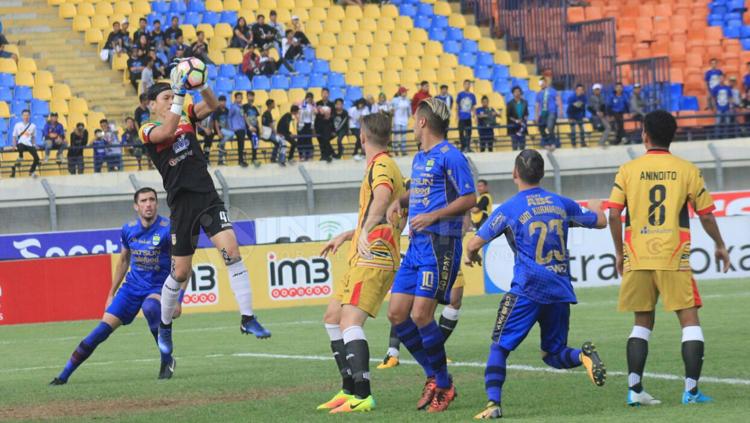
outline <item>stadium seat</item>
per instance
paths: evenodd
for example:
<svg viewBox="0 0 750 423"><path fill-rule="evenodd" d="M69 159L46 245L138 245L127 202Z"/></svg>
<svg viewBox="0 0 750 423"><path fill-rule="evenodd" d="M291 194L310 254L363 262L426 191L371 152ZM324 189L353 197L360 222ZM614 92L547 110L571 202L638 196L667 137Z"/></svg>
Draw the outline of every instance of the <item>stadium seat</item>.
<svg viewBox="0 0 750 423"><path fill-rule="evenodd" d="M0 58L0 73L5 74L16 74L18 71L18 67L16 63L13 59L7 58ZM6 82L7 82L7 75L6 78Z"/></svg>
<svg viewBox="0 0 750 423"><path fill-rule="evenodd" d="M10 109L7 103L5 102L0 101L0 118L6 118L6 119L11 117Z"/></svg>
<svg viewBox="0 0 750 423"><path fill-rule="evenodd" d="M15 80L17 87L25 86L26 87L33 87L35 83L33 74L29 72L18 72L16 75Z"/></svg>
<svg viewBox="0 0 750 423"><path fill-rule="evenodd" d="M266 91L271 89L271 82L269 77L261 75L259 75L254 77L252 81L252 85L254 90L262 90Z"/></svg>
<svg viewBox="0 0 750 423"><path fill-rule="evenodd" d="M64 3L60 5L58 13L60 18L67 19L72 19L77 15L77 11L75 5L71 3Z"/></svg>
<svg viewBox="0 0 750 423"><path fill-rule="evenodd" d="M87 114L89 111L87 103L85 100L77 97L72 97L69 101L69 106L70 114Z"/></svg>

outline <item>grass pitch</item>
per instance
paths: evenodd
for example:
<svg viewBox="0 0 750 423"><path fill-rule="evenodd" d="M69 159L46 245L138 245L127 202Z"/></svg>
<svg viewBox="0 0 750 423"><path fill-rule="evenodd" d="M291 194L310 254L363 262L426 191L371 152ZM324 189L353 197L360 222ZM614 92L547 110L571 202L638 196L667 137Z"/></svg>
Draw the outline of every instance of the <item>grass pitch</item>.
<svg viewBox="0 0 750 423"><path fill-rule="evenodd" d="M329 415L314 409L339 389L338 374L321 321L323 307L260 311L259 318L273 333L273 338L263 341L240 335L236 313L184 316L175 322L177 370L173 380L157 382L158 352L143 318L116 331L71 378L66 386L51 387L46 384L56 376L78 343L96 325L94 321L0 327L0 420L28 420L153 422L164 421L256 422L419 421L468 421L485 405L483 370L499 296L465 298L458 327L446 346L459 397L443 415L430 415L414 410L424 380L418 365L406 363L391 370L376 370L373 362L371 375L378 408L368 415ZM679 403L683 388L679 325L674 314L659 311L646 370L657 375L643 379L645 388L664 403L656 407L630 408L625 405L626 385L625 342L632 325L632 316L616 312L617 287L578 290L580 304L572 308L570 343L574 347L589 339L595 341L610 373L606 387L595 388L582 371L549 372L540 358L536 328L510 359L503 399L504 417L521 421L674 421L747 421L750 408L750 367L747 360L749 337L747 303L750 296L749 280L700 282L705 307L700 312L707 344L701 389L717 401L712 404L684 406ZM380 359L387 346L388 326L384 309L379 318L366 324L372 359ZM402 347L402 359L412 359Z"/></svg>

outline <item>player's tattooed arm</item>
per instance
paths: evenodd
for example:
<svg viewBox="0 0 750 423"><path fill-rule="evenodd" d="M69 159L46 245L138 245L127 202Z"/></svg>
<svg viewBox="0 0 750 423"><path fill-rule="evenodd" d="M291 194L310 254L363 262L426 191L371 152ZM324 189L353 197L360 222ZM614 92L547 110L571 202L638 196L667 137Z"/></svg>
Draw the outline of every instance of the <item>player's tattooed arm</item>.
<svg viewBox="0 0 750 423"><path fill-rule="evenodd" d="M131 253L129 249L123 248L116 266L114 275L113 276L112 285L109 293L108 294L106 305L109 306L115 294L123 280L129 268L129 265Z"/></svg>

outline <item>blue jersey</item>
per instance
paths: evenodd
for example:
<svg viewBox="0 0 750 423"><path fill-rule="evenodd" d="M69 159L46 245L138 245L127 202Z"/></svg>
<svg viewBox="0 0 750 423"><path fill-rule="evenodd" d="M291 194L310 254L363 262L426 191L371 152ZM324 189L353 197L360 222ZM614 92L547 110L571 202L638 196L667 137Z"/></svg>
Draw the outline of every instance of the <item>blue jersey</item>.
<svg viewBox="0 0 750 423"><path fill-rule="evenodd" d="M130 262L130 269L125 278L125 283L129 285L130 289L136 292L145 291L161 288L170 272L170 251L171 247L170 224L169 219L158 215L153 224L147 228L143 227L140 219L129 222L122 227L121 240L123 248L129 250L131 255Z"/></svg>
<svg viewBox="0 0 750 423"><path fill-rule="evenodd" d="M541 304L562 303L576 303L576 299L570 278L567 238L568 230L570 226L595 227L597 220L596 213L584 209L574 201L537 187L519 192L496 209L478 231L476 235L489 242L504 233L515 255L514 276L511 285L511 293L527 297L533 301Z"/></svg>
<svg viewBox="0 0 750 423"><path fill-rule="evenodd" d="M723 73L720 69L709 69L705 74L704 78L710 90L714 90L713 89L720 84Z"/></svg>
<svg viewBox="0 0 750 423"><path fill-rule="evenodd" d="M413 159L410 187L409 210L409 220L420 214L427 213L442 209L458 198L475 192L473 177L467 161L461 152L445 139L426 152L420 150ZM424 231L444 236L453 236L460 237L463 220L463 216L456 216L440 220L427 227Z"/></svg>
<svg viewBox="0 0 750 423"><path fill-rule="evenodd" d="M471 119L472 108L477 104L476 96L472 93L467 91L462 91L457 95L456 102L458 106L458 118L461 120L466 120Z"/></svg>

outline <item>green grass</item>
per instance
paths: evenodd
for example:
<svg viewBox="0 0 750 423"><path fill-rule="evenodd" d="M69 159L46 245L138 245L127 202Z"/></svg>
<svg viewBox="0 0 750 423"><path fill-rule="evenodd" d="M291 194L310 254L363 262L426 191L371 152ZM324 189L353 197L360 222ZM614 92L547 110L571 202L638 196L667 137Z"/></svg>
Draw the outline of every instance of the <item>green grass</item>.
<svg viewBox="0 0 750 423"><path fill-rule="evenodd" d="M465 298L460 322L447 347L450 359L468 364L451 368L460 395L445 414L428 416L413 409L423 381L418 365L406 364L388 371L372 370L373 389L379 406L375 413L353 416L331 416L315 411L315 406L334 393L339 385L334 360L311 360L242 356L237 353L330 356L328 338L320 323L323 307L260 311L260 318L273 332L273 338L263 341L240 335L235 313L184 316L175 323L178 366L173 380L157 381L158 353L142 318L114 333L76 373L65 387L47 387L78 343L95 326L93 321L0 327L0 419L82 421L99 420L131 422L178 421L291 421L295 422L360 420L365 421L467 421L484 406L483 367L467 363L484 363L499 296ZM748 280L702 282L701 287L705 305L700 314L707 341L704 377L743 379L745 384L706 381L701 388L717 400L712 405L680 406L683 381L645 378L646 389L665 403L658 407L634 409L625 406L626 377L612 374L604 388L595 388L581 371L555 373L509 369L504 392L505 417L527 421L622 421L636 418L642 421L747 421L750 372L747 359L747 320ZM596 342L610 372L625 372L625 341L631 329L632 316L615 311L616 287L579 290L581 304L572 308L570 345L578 345L589 338ZM680 352L680 330L675 316L659 311L646 371L680 376L683 370ZM534 330L509 360L509 364L545 368L538 352L538 331ZM384 310L381 317L366 324L373 358L380 358L387 347L388 328Z"/></svg>

